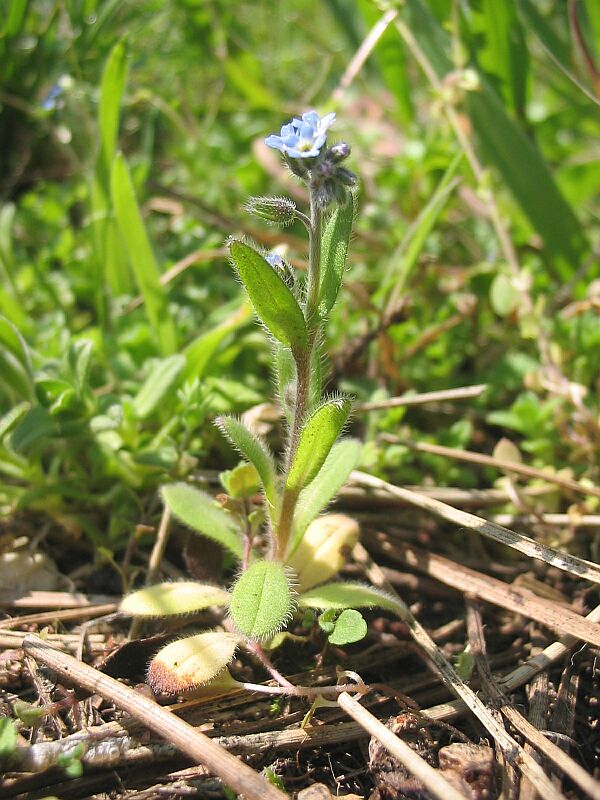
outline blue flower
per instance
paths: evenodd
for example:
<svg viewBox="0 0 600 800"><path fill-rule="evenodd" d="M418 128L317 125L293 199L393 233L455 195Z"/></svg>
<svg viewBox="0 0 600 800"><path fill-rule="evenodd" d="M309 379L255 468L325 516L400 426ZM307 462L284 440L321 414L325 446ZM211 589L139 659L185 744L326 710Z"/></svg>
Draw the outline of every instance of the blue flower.
<svg viewBox="0 0 600 800"><path fill-rule="evenodd" d="M291 122L281 127L280 136L273 134L265 139L265 145L280 150L283 154L293 158L312 158L318 156L322 147L326 143L327 130L335 121L336 113L329 113L322 118L314 111L304 112L301 118L294 117Z"/></svg>

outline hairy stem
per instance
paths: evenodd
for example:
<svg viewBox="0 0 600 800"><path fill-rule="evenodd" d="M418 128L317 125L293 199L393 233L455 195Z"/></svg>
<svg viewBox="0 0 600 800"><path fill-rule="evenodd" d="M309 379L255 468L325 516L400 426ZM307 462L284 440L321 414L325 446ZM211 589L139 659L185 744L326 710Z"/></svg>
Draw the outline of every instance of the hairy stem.
<svg viewBox="0 0 600 800"><path fill-rule="evenodd" d="M305 352L293 352L296 365L296 392L293 421L290 433L286 467L286 482L296 452L302 428L309 406L311 382L311 368L312 354L319 329L318 302L320 283L321 237L322 211L316 202L312 192L310 202L309 257L307 284L307 297L304 311L307 328L307 347ZM283 559L291 531L294 512L299 492L284 490L276 540L273 544L273 554L276 558Z"/></svg>

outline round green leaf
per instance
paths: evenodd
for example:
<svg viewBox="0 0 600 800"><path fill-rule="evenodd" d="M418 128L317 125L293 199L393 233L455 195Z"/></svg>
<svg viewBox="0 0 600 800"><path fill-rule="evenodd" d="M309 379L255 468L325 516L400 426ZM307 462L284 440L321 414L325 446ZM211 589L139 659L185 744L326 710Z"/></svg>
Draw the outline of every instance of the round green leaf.
<svg viewBox="0 0 600 800"><path fill-rule="evenodd" d="M359 641L364 638L367 632L367 624L360 612L353 609L347 609L341 613L335 623L334 631L327 637L330 643L336 645L341 646Z"/></svg>

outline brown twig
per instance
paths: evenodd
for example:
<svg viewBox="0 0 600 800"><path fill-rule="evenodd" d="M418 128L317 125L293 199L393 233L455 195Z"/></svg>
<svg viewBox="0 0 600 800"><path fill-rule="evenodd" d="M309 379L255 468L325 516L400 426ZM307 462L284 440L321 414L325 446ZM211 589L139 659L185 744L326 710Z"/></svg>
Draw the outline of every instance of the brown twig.
<svg viewBox="0 0 600 800"><path fill-rule="evenodd" d="M152 701L97 670L62 653L35 636L29 635L23 642L24 651L37 661L45 664L55 671L62 679L101 696L127 712L171 743L195 761L203 764L234 790L253 800L284 800L286 795L269 783L250 768L186 722L166 711Z"/></svg>

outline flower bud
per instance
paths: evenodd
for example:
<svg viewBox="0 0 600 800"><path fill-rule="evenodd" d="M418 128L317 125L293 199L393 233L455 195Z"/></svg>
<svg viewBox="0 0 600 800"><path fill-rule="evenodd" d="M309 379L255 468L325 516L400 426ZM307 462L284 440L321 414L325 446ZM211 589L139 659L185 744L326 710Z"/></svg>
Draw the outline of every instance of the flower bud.
<svg viewBox="0 0 600 800"><path fill-rule="evenodd" d="M329 514L318 518L309 525L299 546L287 562L297 573L299 584L299 593L324 582L336 575L345 563L350 552L359 539L359 525L354 519L340 514Z"/></svg>
<svg viewBox="0 0 600 800"><path fill-rule="evenodd" d="M326 155L329 159L337 163L343 161L349 156L351 152L351 148L347 143L343 142L339 142L330 147L327 152Z"/></svg>
<svg viewBox="0 0 600 800"><path fill-rule="evenodd" d="M244 205L244 209L248 212L270 223L285 226L289 225L295 220L296 206L292 200L282 197L250 197Z"/></svg>

